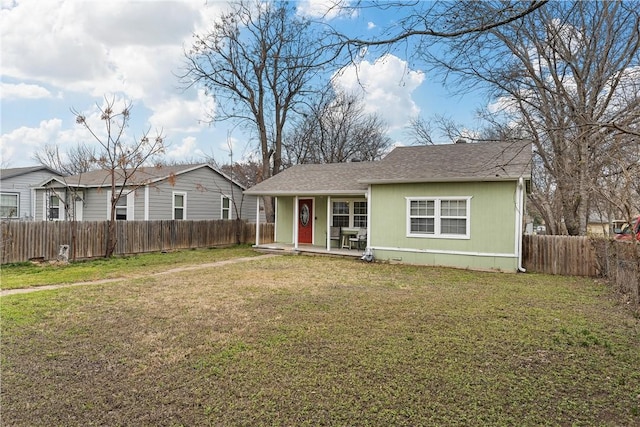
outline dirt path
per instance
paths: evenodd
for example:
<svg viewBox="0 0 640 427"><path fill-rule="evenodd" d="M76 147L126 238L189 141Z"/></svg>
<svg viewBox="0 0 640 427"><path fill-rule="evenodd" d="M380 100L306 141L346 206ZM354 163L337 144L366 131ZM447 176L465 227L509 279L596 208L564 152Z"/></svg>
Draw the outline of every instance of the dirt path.
<svg viewBox="0 0 640 427"><path fill-rule="evenodd" d="M50 285L36 286L28 288L9 289L0 291L0 297L10 295L28 293L39 291L56 289L70 287L92 285L109 283L145 277L152 277L181 272L186 271L191 271L233 264L274 257L281 255L275 254L265 254L260 256L236 258L210 263L187 266L179 267L155 273L143 275L135 275L124 277L104 279L82 282L71 283Z"/></svg>

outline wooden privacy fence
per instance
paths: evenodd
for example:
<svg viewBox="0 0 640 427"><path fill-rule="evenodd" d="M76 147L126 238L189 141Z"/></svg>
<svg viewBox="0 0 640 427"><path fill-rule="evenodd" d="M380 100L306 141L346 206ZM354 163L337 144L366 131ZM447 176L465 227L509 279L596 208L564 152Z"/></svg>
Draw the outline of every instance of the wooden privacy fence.
<svg viewBox="0 0 640 427"><path fill-rule="evenodd" d="M599 271L596 254L588 236L557 236L535 235L523 235L523 255L522 264L527 271L561 275L592 276L597 276Z"/></svg>
<svg viewBox="0 0 640 427"><path fill-rule="evenodd" d="M69 245L69 259L83 259L105 256L108 221L82 221L78 222L56 221L4 221L0 224L2 241L1 245L0 264L33 260L54 260L58 258L61 245ZM167 220L158 221L116 221L116 236L117 242L114 254L120 255L183 249L203 248L228 245L239 243L255 243L255 224L244 221L222 220L183 221ZM274 224L260 224L260 243L274 242Z"/></svg>
<svg viewBox="0 0 640 427"><path fill-rule="evenodd" d="M640 310L640 243L622 242L604 238L524 235L523 240L523 266L527 271L563 275L597 276L605 278L623 297L634 310Z"/></svg>
<svg viewBox="0 0 640 427"><path fill-rule="evenodd" d="M623 295L626 303L631 304L640 314L640 243L620 242L604 239L593 239L592 242L596 252L601 276L606 277L619 293Z"/></svg>

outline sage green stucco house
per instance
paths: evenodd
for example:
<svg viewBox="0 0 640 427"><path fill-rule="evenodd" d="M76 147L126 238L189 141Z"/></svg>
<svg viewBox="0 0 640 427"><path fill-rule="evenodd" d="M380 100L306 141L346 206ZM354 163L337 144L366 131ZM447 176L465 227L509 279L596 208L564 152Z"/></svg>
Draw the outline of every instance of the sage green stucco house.
<svg viewBox="0 0 640 427"><path fill-rule="evenodd" d="M521 247L527 182L530 181L532 151L530 143L483 142L394 148L382 161L300 165L294 166L244 192L250 196L275 196L276 218L275 242L292 245L295 250L318 246L329 252L349 248L364 250L365 259L385 260L416 264L439 265L483 270L516 271L521 268ZM354 234L362 234L360 243Z"/></svg>

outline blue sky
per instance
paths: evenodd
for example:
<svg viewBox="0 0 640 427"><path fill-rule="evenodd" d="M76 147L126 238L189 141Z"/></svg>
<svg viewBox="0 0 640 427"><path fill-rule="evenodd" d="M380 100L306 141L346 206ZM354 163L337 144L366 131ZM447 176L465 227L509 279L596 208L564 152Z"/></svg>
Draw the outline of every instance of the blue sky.
<svg viewBox="0 0 640 427"><path fill-rule="evenodd" d="M220 164L229 162L229 143L233 148L233 161L250 156L255 149L237 127L232 130L230 125L204 123L205 115L216 102L195 88L183 92L175 75L183 58L183 46L189 46L192 33L204 31L226 6L226 2L198 0L163 1L85 0L0 0L1 76L0 164L3 168L36 165L32 155L48 144L55 144L64 152L80 143L93 143L86 131L76 124L70 108L85 112L98 129L101 125L95 116L96 103L102 104L105 95L133 102L132 121L128 136L136 137L150 129L152 134L161 129L166 137L168 161L204 161L211 156ZM420 69L410 67L403 57L391 55L382 58L368 53L360 65L357 82L353 66L347 69L338 81L342 87L360 90L359 82L365 86L364 99L370 111L378 113L388 124L391 138L399 145L409 144L404 128L412 116L428 117L439 114L451 117L469 129L476 127L475 111L482 106L480 97L468 96L464 98L451 96L436 77ZM361 35L373 34L391 24L395 17L386 10L379 13L367 8L366 14L327 16L335 26L350 29ZM330 0L304 0L298 2L299 13L317 17L326 13Z"/></svg>

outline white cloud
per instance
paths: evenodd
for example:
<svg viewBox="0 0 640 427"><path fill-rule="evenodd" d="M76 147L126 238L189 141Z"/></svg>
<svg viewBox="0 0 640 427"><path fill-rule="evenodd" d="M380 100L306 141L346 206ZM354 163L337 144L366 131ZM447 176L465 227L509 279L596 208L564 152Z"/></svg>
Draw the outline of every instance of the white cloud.
<svg viewBox="0 0 640 427"><path fill-rule="evenodd" d="M15 84L1 82L0 85L0 98L5 100L20 99L32 99L51 98L52 96L51 92L45 88L39 85L27 84L23 83Z"/></svg>
<svg viewBox="0 0 640 427"><path fill-rule="evenodd" d="M192 100L181 98L177 96L171 97L150 105L153 113L149 119L150 125L158 129L162 128L167 132L196 132L202 130L202 128L208 126L207 114L212 114L214 111L214 103L213 98L205 94L203 90L199 90L197 99Z"/></svg>
<svg viewBox="0 0 640 427"><path fill-rule="evenodd" d="M366 108L368 112L379 114L387 123L391 130L402 128L407 124L410 118L419 115L420 109L412 98L413 92L423 83L425 76L423 72L409 69L408 63L392 55L384 55L372 63L368 61L363 61L346 69L334 77L334 84L344 90L360 94L364 97Z"/></svg>
<svg viewBox="0 0 640 427"><path fill-rule="evenodd" d="M65 90L99 96L108 92L121 92L133 100L162 97L166 93L176 94L177 80L174 73L181 64L183 43L188 43L195 28L205 21L210 26L210 17L218 12L221 6L204 7L201 1L193 0L171 1L102 2L82 0L18 0L15 6L1 10L0 23L2 40L3 76L19 79L27 79Z"/></svg>
<svg viewBox="0 0 640 427"><path fill-rule="evenodd" d="M49 107L63 108L58 116L67 119L71 105L87 115L87 120L101 136L104 132L104 123L99 120L94 103L116 94L116 108L120 107L120 100L127 99L133 103L130 136L137 136L151 127L151 133L163 129L168 137L182 138L181 132L199 132L208 126L202 123L207 112L214 112L214 100L195 90L181 91L176 75L183 60L183 45L188 47L193 33L209 30L213 21L229 3L220 1L184 0L145 1L113 0L107 2L96 0L1 0L0 23L2 79L11 82L2 84L3 108L31 111L31 119L40 118L44 121L36 128L22 127L20 121L3 121L2 150L3 160L20 157L20 163L30 163L24 144L39 150L46 144L63 144L95 143L80 126L74 125L68 130L58 130L56 136L46 136L44 123L55 123ZM33 101L44 98L68 99L71 104L50 103L46 106Z"/></svg>
<svg viewBox="0 0 640 427"><path fill-rule="evenodd" d="M52 120L42 121L37 128L21 127L0 136L0 152L3 166L14 167L14 163L20 157L21 161L26 155L30 158L47 144L56 142L61 129L62 121L59 119L50 119ZM15 167L22 166L21 164L15 166Z"/></svg>
<svg viewBox="0 0 640 427"><path fill-rule="evenodd" d="M368 22L367 25L367 29L370 30L371 30L377 27L374 22Z"/></svg>
<svg viewBox="0 0 640 427"><path fill-rule="evenodd" d="M179 145L171 144L167 147L166 156L170 159L181 161L185 159L189 161L204 161L205 155L197 146L197 141L195 137L190 136L182 139ZM200 158L200 160L196 159Z"/></svg>
<svg viewBox="0 0 640 427"><path fill-rule="evenodd" d="M352 1L348 0L303 0L298 3L297 9L297 13L304 16L308 16L314 18L321 18L329 20L348 14L356 13L351 9L349 7Z"/></svg>
<svg viewBox="0 0 640 427"><path fill-rule="evenodd" d="M495 115L500 114L514 114L518 112L518 108L516 102L512 97L502 96L487 104L487 109L490 113Z"/></svg>

